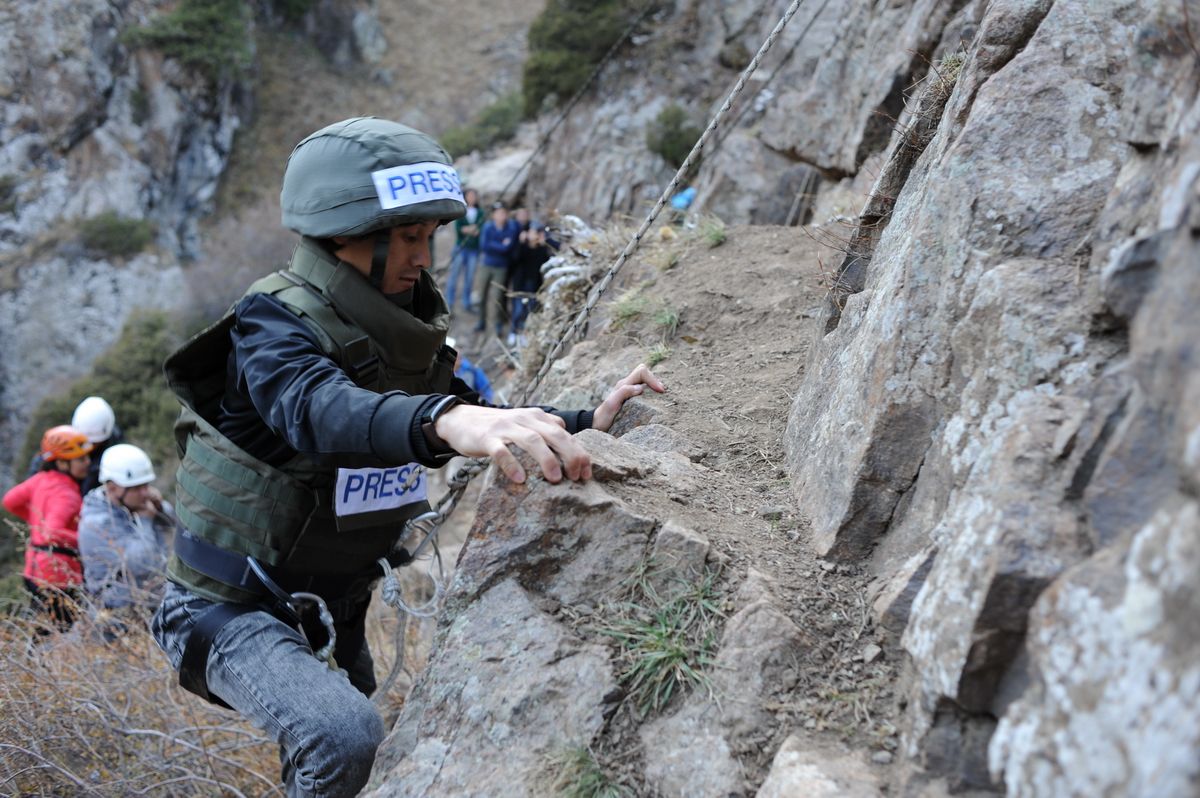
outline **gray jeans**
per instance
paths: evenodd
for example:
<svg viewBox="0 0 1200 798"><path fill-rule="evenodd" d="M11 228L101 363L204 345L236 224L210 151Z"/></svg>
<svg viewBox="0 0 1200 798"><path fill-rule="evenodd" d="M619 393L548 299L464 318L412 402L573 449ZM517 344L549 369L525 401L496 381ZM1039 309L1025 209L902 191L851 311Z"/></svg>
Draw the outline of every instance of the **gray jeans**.
<svg viewBox="0 0 1200 798"><path fill-rule="evenodd" d="M367 782L384 730L382 721L367 696L375 687L372 658L361 634L362 617L357 618L357 628L338 628L339 643L345 638L358 650L355 656L345 656L340 645L336 662L349 673L349 679L317 660L304 636L267 612L255 611L234 617L216 635L207 660L206 674L209 689L281 745L282 776L288 796L355 796ZM213 604L171 583L151 624L154 637L178 670L188 638L199 614Z"/></svg>

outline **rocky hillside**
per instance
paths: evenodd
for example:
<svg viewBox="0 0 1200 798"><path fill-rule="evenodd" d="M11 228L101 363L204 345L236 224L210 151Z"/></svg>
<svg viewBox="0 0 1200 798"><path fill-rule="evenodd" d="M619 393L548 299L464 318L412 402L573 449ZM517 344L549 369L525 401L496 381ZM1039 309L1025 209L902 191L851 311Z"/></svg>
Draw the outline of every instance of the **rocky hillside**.
<svg viewBox="0 0 1200 798"><path fill-rule="evenodd" d="M635 401L610 435L583 433L598 474L588 485L513 484L488 475L433 644L375 767L373 795L619 794L689 796L1198 795L1200 787L1200 367L1200 2L1196 0L807 0L709 147L693 182L699 217L654 231L537 397L562 406L588 406L639 359L654 362L671 390ZM361 110L447 125L468 99L412 107L437 79L430 32L410 73L388 36L414 19L502 64L494 73L463 67L481 104L512 88L521 47L511 37L541 4L513 2L503 27L444 3L315 2L300 40L264 38L259 115L230 149L250 106L238 80L210 84L158 53L131 47L116 31L148 18L154 2L59 0L1 10L0 131L0 443L11 447L26 406L87 366L137 300L199 302L181 264L198 253L251 253L257 267L277 257L278 241L251 237L272 220L271 196L292 132ZM783 0L682 0L661 6L640 25L534 166L525 195L539 210L572 212L597 225L644 212L674 171L646 146L646 127L675 105L702 127L787 5ZM631 231L576 235L518 364L529 374ZM82 244L82 223L108 213L153 223L153 245L135 254L107 256ZM217 195L225 199L219 237L196 221ZM45 324L45 308L65 308L87 331ZM497 343L462 336L468 352L500 352ZM310 62L298 40L330 57Z"/></svg>
<svg viewBox="0 0 1200 798"><path fill-rule="evenodd" d="M223 310L250 280L278 266L289 254L293 236L278 228L278 188L288 153L298 138L336 119L365 114L390 117L436 132L467 121L481 106L518 87L525 49L524 31L541 6L541 0L502 0L491 5L494 17L476 14L472 3L337 0L181 3L158 0L50 0L6 3L0 10L0 304L0 452L0 484L12 484L11 468L36 405L87 373L96 357L114 343L130 314L139 308L160 308L192 325ZM185 46L139 41L138 32L197 8L216 17L207 22L184 16ZM451 51L458 81L440 83ZM419 19L423 36L404 38Z"/></svg>
<svg viewBox="0 0 1200 798"><path fill-rule="evenodd" d="M662 304L689 300L704 285L708 321L727 312L744 380L717 396L701 393L618 441L588 436L605 476L591 489L491 485L468 543L432 665L419 681L378 770L378 794L483 793L500 772L515 794L539 794L564 778L559 750L583 751L588 771L647 795L1008 793L1015 795L1196 795L1200 636L1191 620L1200 609L1196 362L1200 195L1198 9L1177 2L991 2L858 4L830 11L778 58L779 74L696 178L705 209L753 220L764 202L821 179L810 206L830 221L810 231L829 250L784 249L797 283L774 277L778 304L756 305L739 325L738 301L763 275L750 253L717 253L728 289L711 288L712 273L690 265L645 289ZM712 63L761 36L786 4L681 4L654 24L609 75L598 99L579 108L529 187L545 206L585 207L597 215L636 210L670 172L644 149L640 133L657 109L692 92L699 111L712 100ZM785 578L769 547L731 523L749 504L738 490L752 484L770 496L770 481L723 452L743 443L722 409L746 402L742 417L769 424L771 389L752 347L768 342L801 372L792 379L784 458L799 545L782 560L839 587L826 606L859 634L830 661L811 652L829 634L807 617L813 597ZM657 567L695 575L714 565L724 614L696 659L707 672L686 695L645 711L629 637L662 620ZM805 289L820 274L831 289L816 319L804 319ZM816 706L850 701L856 721L834 732ZM663 365L713 375L697 362L718 352L677 349ZM814 674L854 665L842 690L814 683ZM612 348L621 326L592 325L589 345ZM627 351L599 357L598 372L614 378ZM645 79L647 61L668 51L678 59ZM706 411L726 427L680 430ZM770 617L752 634L748 615ZM894 717L875 703L891 694Z"/></svg>
<svg viewBox="0 0 1200 798"><path fill-rule="evenodd" d="M7 3L0 11L0 249L0 326L5 344L0 351L0 467L0 482L10 484L10 468L34 405L86 372L93 360L113 343L130 313L138 306L180 310L188 303L181 262L199 253L199 221L209 209L245 110L239 84L230 80L216 87L154 51L129 48L120 36L169 4L134 0L51 0L35 3ZM129 241L141 238L145 246L128 246Z"/></svg>

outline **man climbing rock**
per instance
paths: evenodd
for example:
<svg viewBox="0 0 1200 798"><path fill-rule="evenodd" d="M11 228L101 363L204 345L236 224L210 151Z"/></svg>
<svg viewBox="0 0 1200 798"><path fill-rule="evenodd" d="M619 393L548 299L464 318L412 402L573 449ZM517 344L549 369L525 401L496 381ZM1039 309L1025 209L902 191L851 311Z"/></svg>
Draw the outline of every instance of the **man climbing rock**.
<svg viewBox="0 0 1200 798"><path fill-rule="evenodd" d="M379 561L401 565L409 556L398 544L406 521L428 511L423 467L438 467L457 454L489 457L515 483L528 477L509 446L527 452L550 482L589 479L591 459L570 433L589 427L606 431L625 400L662 383L643 365L634 369L594 411L490 407L451 373L456 353L445 345L449 312L428 271L433 232L466 212L459 180L445 151L431 137L397 123L360 117L328 126L300 141L288 161L281 193L283 224L301 235L288 269L257 281L223 318L183 346L166 361L167 376L184 408L175 430L181 453L177 510L188 531L180 534L167 571L171 583L153 622L155 635L190 691L235 709L280 742L287 795L353 796L366 783L384 728L368 697L376 685L363 627L373 584L383 574ZM313 655L330 641L313 607L327 608L336 641L329 664Z"/></svg>

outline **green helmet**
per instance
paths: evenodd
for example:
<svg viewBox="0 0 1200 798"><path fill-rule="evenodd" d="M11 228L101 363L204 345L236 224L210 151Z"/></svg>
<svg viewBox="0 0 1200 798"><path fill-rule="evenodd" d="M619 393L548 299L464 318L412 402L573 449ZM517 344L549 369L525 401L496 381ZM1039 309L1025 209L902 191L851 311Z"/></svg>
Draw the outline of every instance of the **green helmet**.
<svg viewBox="0 0 1200 798"><path fill-rule="evenodd" d="M393 226L432 220L449 221L464 216L466 207L458 176L447 153L433 138L407 126L373 117L360 117L332 124L308 136L297 145L288 160L281 192L282 224L298 233L317 238L364 235Z"/></svg>

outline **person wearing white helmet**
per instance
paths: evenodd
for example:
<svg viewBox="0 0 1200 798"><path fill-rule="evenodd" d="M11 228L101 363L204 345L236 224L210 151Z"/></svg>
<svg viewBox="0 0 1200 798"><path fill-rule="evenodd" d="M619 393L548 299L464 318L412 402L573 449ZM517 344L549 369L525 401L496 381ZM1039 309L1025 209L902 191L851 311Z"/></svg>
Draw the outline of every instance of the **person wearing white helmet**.
<svg viewBox="0 0 1200 798"><path fill-rule="evenodd" d="M73 413L70 426L83 432L92 445L91 454L91 464L86 476L80 484L81 493L86 494L100 485L99 466L103 453L107 448L124 442L124 436L116 422L114 410L104 398L97 396L88 396L77 405ZM43 468L40 453L35 453L30 463L27 476L31 477Z"/></svg>
<svg viewBox="0 0 1200 798"><path fill-rule="evenodd" d="M84 497L79 528L79 546L85 574L85 592L96 602L97 609L125 611L118 614L148 614L158 604L165 576L165 568L177 522L173 509L152 484L156 476L151 460L143 450L133 445L122 443L108 448L101 457L99 476L102 484Z"/></svg>
<svg viewBox="0 0 1200 798"><path fill-rule="evenodd" d="M72 417L71 425L84 432L93 445L92 464L87 477L81 485L82 492L86 494L101 484L99 473L100 463L106 449L124 442L124 437L116 422L114 410L104 398L97 396L88 396L77 405Z"/></svg>
<svg viewBox="0 0 1200 798"><path fill-rule="evenodd" d="M116 428L115 414L110 404L100 396L88 396L77 406L73 414L71 425L87 434L89 439L94 445L109 440Z"/></svg>

